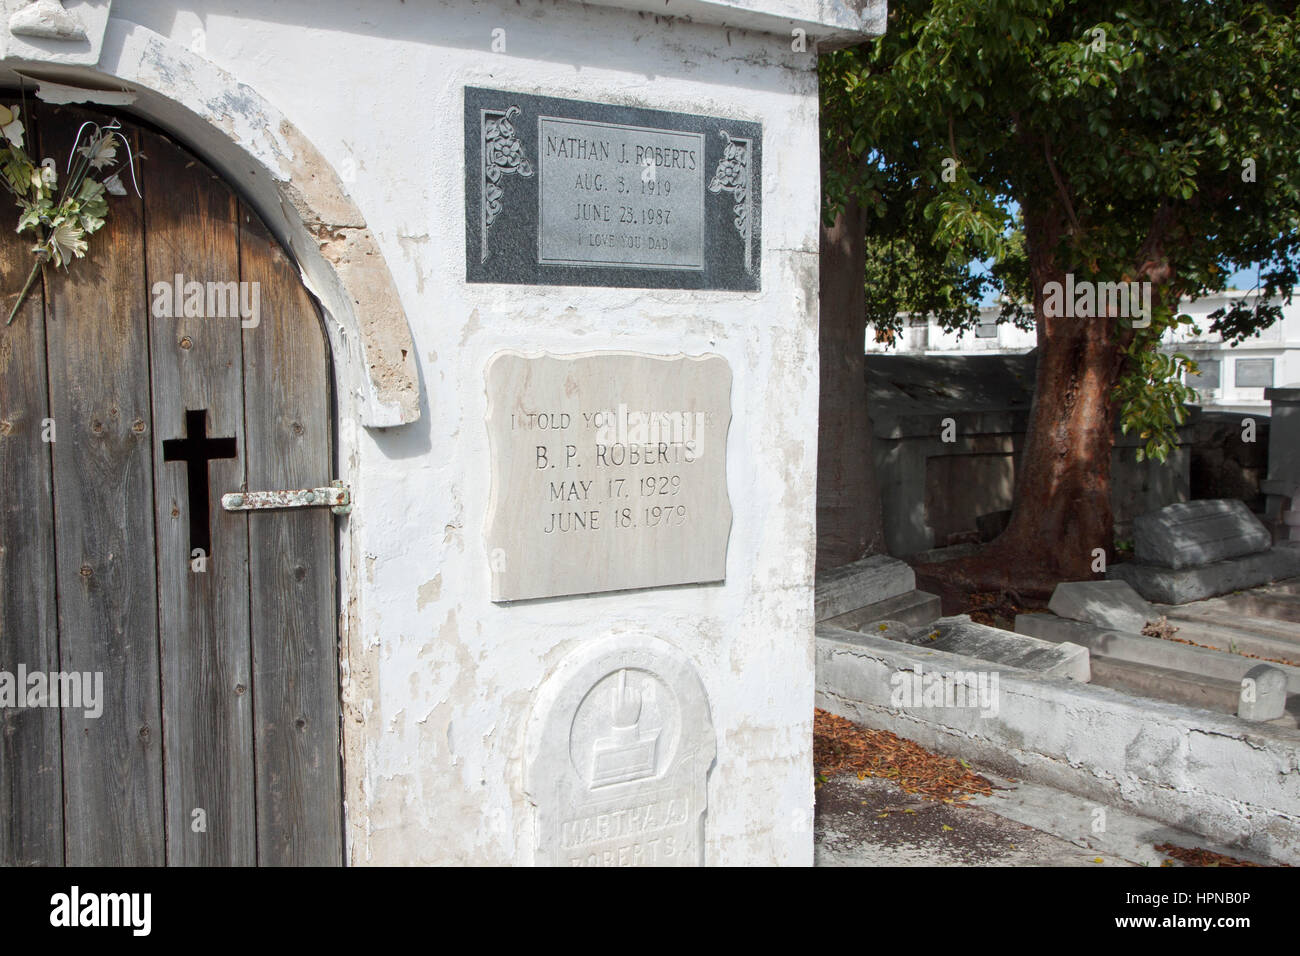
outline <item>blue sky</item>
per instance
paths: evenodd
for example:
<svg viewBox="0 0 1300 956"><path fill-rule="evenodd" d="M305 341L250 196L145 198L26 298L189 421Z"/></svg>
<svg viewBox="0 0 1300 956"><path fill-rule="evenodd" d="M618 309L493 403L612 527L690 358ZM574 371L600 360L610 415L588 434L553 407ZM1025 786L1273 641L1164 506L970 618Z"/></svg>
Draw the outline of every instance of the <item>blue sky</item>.
<svg viewBox="0 0 1300 956"><path fill-rule="evenodd" d="M1232 274L1228 282L1227 288L1247 290L1254 288L1258 281L1258 265L1253 265L1247 268L1240 269ZM990 291L980 303L982 307L997 304L996 294ZM993 260L986 260L971 266L972 270L983 270L988 268Z"/></svg>

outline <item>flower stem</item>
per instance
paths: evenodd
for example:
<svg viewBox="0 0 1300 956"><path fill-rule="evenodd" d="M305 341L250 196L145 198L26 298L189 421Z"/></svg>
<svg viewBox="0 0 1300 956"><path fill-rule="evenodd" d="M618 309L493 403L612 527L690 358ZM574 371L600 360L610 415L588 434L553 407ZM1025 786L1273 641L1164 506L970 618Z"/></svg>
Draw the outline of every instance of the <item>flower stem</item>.
<svg viewBox="0 0 1300 956"><path fill-rule="evenodd" d="M6 322L6 326L11 325L19 309L25 300L32 285L41 269L43 264L38 260L34 265L10 313Z"/></svg>

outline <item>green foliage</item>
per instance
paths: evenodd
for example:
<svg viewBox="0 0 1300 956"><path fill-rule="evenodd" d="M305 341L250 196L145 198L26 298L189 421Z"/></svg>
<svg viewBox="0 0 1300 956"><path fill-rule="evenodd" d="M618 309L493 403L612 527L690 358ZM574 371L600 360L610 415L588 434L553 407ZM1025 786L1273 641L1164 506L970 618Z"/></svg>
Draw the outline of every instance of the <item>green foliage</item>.
<svg viewBox="0 0 1300 956"><path fill-rule="evenodd" d="M1291 109L1300 94L1300 57L1293 3L1226 0L891 0L887 33L871 42L821 57L824 217L830 223L851 197L867 214L867 316L880 329L894 327L901 310L934 315L949 329L972 325L979 298L993 291L1003 300L1002 319L1013 322L1045 282L1071 272L1079 281L1152 281L1154 313L1146 330L1113 318L1068 320L1106 322L1129 361L1116 393L1123 427L1149 437L1145 454L1163 461L1190 391L1179 383L1189 360L1159 353L1162 333L1181 322L1171 305L1221 291L1238 263L1261 262L1260 294L1212 316L1213 329L1236 341L1271 324L1300 278L1300 112ZM971 262L988 262L989 269L970 276Z"/></svg>
<svg viewBox="0 0 1300 956"><path fill-rule="evenodd" d="M914 240L867 234L865 242L866 261L865 278L866 318L880 341L891 341L901 331L906 314L933 316L947 332L972 328L980 320L980 302L991 292L1001 294L1000 320L1025 328L1032 328L1032 314L1026 306L1030 295L1022 276L1026 275L1022 231L1011 234L1004 259L987 270L971 269L966 262L951 262L921 235Z"/></svg>

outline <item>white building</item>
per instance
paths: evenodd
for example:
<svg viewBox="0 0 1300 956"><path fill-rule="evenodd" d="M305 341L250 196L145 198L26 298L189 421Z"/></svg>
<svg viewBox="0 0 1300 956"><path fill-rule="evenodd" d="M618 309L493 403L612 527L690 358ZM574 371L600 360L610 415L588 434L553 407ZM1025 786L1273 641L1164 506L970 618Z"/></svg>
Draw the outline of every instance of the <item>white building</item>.
<svg viewBox="0 0 1300 956"><path fill-rule="evenodd" d="M1206 316L1249 294L1235 289L1183 304L1183 311L1194 319L1194 326L1181 328L1166 335L1165 344L1168 351L1181 351L1196 361L1201 372L1187 383L1199 390L1203 408L1268 414L1270 408L1263 389L1300 383L1300 289L1291 304L1283 304L1283 319L1234 347L1224 344L1220 335L1208 332L1212 322ZM981 324L970 330L948 333L933 320L909 320L897 345L877 342L869 326L866 338L867 353L968 355L1026 353L1036 346L1035 332L1007 323L997 324L998 307L981 309Z"/></svg>

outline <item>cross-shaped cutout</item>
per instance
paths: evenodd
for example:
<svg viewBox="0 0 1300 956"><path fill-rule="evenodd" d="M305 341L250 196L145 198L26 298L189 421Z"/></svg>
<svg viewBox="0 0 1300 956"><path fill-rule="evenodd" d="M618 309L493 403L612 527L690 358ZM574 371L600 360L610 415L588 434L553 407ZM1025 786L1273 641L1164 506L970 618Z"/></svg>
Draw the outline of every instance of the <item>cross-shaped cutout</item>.
<svg viewBox="0 0 1300 956"><path fill-rule="evenodd" d="M209 438L206 434L206 409L186 410L186 438L163 440L164 461L186 461L188 468L188 482L191 555L195 549L202 549L205 556L211 553L211 537L208 517L210 500L208 466L209 460L236 458L236 438Z"/></svg>

